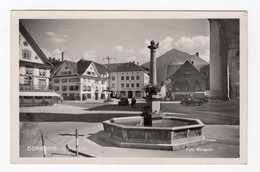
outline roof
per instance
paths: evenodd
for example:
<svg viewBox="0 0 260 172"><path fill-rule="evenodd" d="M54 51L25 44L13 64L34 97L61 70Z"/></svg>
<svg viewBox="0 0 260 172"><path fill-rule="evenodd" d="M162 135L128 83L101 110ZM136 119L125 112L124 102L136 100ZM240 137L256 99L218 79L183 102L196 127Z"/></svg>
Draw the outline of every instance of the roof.
<svg viewBox="0 0 260 172"><path fill-rule="evenodd" d="M167 74L166 79L167 79L172 76L172 75L176 73L176 71L183 65L168 65L167 68Z"/></svg>
<svg viewBox="0 0 260 172"><path fill-rule="evenodd" d="M75 72L77 74L78 74L77 69L77 63L72 61L65 60L66 63L70 66L74 73Z"/></svg>
<svg viewBox="0 0 260 172"><path fill-rule="evenodd" d="M97 69L100 74L104 74L108 73L108 69L107 66L94 62L94 66L95 65Z"/></svg>
<svg viewBox="0 0 260 172"><path fill-rule="evenodd" d="M120 72L135 71L144 71L146 70L142 67L132 62L127 62L129 63L115 63L111 64L107 65L109 64L106 65L109 71L112 72Z"/></svg>
<svg viewBox="0 0 260 172"><path fill-rule="evenodd" d="M93 63L96 68L98 72L98 73L102 74L106 74L108 72L107 67L101 64L91 61L85 60L86 59L81 59L77 62L73 62L73 61L66 60L62 62L59 62L54 64L53 73L55 73L58 69L59 71L60 66L64 63L67 63L74 72L74 73L78 75L82 75L84 73L91 63Z"/></svg>
<svg viewBox="0 0 260 172"><path fill-rule="evenodd" d="M48 60L48 59L42 51L37 44L33 39L29 33L23 25L21 21L19 23L19 30L20 32L32 48L36 53L38 56L45 64L51 66L49 67L53 67L53 66Z"/></svg>
<svg viewBox="0 0 260 172"><path fill-rule="evenodd" d="M76 66L77 70L76 70L79 75L82 75L86 70L92 62L93 61L89 61L82 58L82 59L79 60L76 64Z"/></svg>
<svg viewBox="0 0 260 172"><path fill-rule="evenodd" d="M31 67L34 68L35 67L45 69L49 69L52 67L50 65L44 64L35 63L31 62L23 61L20 60L19 62L19 66Z"/></svg>
<svg viewBox="0 0 260 172"><path fill-rule="evenodd" d="M52 68L52 71L56 71L60 66L63 62L61 61L60 62L56 62L51 64L55 67Z"/></svg>
<svg viewBox="0 0 260 172"><path fill-rule="evenodd" d="M192 64L191 63L191 62L187 60L184 64L179 67L173 74L168 77L169 78L174 78L176 74L177 75L181 70L184 70L188 68L192 69L197 72L204 78L206 77Z"/></svg>

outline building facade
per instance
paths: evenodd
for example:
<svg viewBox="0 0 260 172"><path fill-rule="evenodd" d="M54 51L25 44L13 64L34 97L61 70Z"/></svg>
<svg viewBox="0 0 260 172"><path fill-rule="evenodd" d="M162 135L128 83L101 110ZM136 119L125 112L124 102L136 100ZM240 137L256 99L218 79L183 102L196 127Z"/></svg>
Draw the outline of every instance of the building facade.
<svg viewBox="0 0 260 172"><path fill-rule="evenodd" d="M170 77L172 89L171 96L172 100L180 100L187 96L192 96L194 93L199 92L206 92L207 82L206 76L205 76L194 67L193 62L189 61L187 61Z"/></svg>
<svg viewBox="0 0 260 172"><path fill-rule="evenodd" d="M55 103L57 99L58 95L51 91L49 87L50 70L53 66L49 63L47 58L41 50L25 28L21 22L19 24L19 83L19 92L20 96L19 100L20 102L20 106L26 106L47 105L51 105Z"/></svg>
<svg viewBox="0 0 260 172"><path fill-rule="evenodd" d="M106 99L108 94L107 92L108 80L108 73L107 69L104 65L90 61L82 59L77 62L68 61L66 60L59 64L59 65L52 73L52 80L51 84L54 91L60 95L66 100L78 100L82 101Z"/></svg>
<svg viewBox="0 0 260 172"><path fill-rule="evenodd" d="M149 83L149 78L148 71L144 68L138 65L133 62L128 62L130 63L116 63L108 65L107 66L110 73L110 83L111 97L117 97L124 96L128 98L132 98L133 97L138 98L142 98L146 95L144 89L143 91L144 85Z"/></svg>

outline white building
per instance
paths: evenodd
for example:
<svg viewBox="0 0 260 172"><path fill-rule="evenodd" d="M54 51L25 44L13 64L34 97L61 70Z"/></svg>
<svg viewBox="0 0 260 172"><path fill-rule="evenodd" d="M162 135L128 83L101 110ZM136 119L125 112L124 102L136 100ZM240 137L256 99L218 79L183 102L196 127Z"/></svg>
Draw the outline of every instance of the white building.
<svg viewBox="0 0 260 172"><path fill-rule="evenodd" d="M113 97L117 97L124 96L128 98L133 98L131 97L140 98L146 96L146 95L143 89L145 84L149 84L149 76L147 70L146 70L142 67L138 65L133 62L128 62L130 63L116 63L107 65L108 69L110 73L110 84L111 96Z"/></svg>
<svg viewBox="0 0 260 172"><path fill-rule="evenodd" d="M53 92L49 88L50 69L53 67L49 62L47 58L30 35L21 22L19 24L19 96L20 106L24 106L47 105L52 105L56 101L55 97L60 96Z"/></svg>
<svg viewBox="0 0 260 172"><path fill-rule="evenodd" d="M63 97L66 100L93 100L106 99L108 94L106 90L108 85L107 81L108 79L108 74L107 69L104 65L91 61L89 61L82 59L77 62L68 61L66 60L58 64L55 69L52 73L52 81L51 83L53 90Z"/></svg>

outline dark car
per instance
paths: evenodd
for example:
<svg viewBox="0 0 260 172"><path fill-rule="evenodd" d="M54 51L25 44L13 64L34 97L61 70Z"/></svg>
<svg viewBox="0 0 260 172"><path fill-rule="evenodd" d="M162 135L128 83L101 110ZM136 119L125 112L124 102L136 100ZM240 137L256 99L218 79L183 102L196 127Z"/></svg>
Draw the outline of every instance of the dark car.
<svg viewBox="0 0 260 172"><path fill-rule="evenodd" d="M118 103L119 107L121 105L122 106L130 104L129 103L128 98L124 97L121 97L119 102Z"/></svg>
<svg viewBox="0 0 260 172"><path fill-rule="evenodd" d="M198 99L195 99L191 97L187 97L183 99L180 103L181 105L186 106L192 105L199 106L204 102Z"/></svg>

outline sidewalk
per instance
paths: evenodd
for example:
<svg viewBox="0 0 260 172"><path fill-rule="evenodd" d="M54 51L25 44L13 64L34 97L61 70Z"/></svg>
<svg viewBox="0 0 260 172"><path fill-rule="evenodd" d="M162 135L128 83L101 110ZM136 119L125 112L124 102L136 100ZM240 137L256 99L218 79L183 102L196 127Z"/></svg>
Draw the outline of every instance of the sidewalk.
<svg viewBox="0 0 260 172"><path fill-rule="evenodd" d="M239 157L239 126L225 126L213 125L209 125L204 127L204 135L207 139L207 143L196 147L192 147L176 151L155 150L143 149L123 148L117 147L112 144L108 143L101 139L102 130L94 134L90 133L86 130L80 132L85 134L86 137L79 139L79 151L86 156L101 157L119 157L132 158L136 157L157 158L186 158L184 157L193 158L235 158ZM75 150L75 142L73 141L67 145L70 150Z"/></svg>

